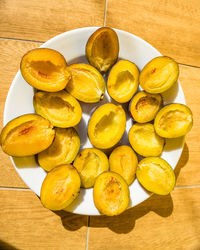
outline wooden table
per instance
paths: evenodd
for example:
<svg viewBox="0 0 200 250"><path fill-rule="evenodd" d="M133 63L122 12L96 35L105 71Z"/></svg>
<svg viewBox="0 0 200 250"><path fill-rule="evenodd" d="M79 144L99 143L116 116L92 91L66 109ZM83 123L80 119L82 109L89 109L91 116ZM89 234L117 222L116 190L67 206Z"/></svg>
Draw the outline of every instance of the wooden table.
<svg viewBox="0 0 200 250"><path fill-rule="evenodd" d="M43 42L58 34L76 28L87 26L109 26L125 30L141 37L157 48L162 54L172 57L180 64L180 79L185 95L187 103L192 109L194 116L194 125L192 131L188 134L181 158L176 168L177 182L174 191L169 195L163 197L155 195L138 206L128 210L119 216L112 218L103 216L99 217L90 217L61 212L55 213L42 207L39 199L27 187L16 173L7 155L0 150L0 249L87 249L91 250L110 249L143 249L179 249L196 250L200 249L200 172L199 160L200 146L199 140L200 134L200 6L200 0L142 0L138 1L128 0L84 0L58 0L0 0L0 49L1 53L0 60L0 109L1 129L2 123L3 111L7 93L13 78L18 70L21 58L26 51L40 46Z"/></svg>

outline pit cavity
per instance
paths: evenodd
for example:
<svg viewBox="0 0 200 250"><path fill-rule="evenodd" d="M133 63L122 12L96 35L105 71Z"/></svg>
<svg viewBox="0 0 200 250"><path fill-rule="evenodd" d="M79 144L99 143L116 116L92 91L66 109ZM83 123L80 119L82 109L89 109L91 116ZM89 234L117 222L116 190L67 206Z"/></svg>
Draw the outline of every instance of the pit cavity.
<svg viewBox="0 0 200 250"><path fill-rule="evenodd" d="M94 131L95 136L100 137L102 136L108 139L109 141L109 139L116 129L117 126L115 125L118 125L118 122L116 113L113 111L112 111L108 114L103 116L96 125Z"/></svg>
<svg viewBox="0 0 200 250"><path fill-rule="evenodd" d="M100 169L101 163L99 158L98 155L97 155L93 152L88 152L88 153L84 160L83 167L81 173L82 176L87 177L92 176L90 175L95 176L96 176L100 173Z"/></svg>
<svg viewBox="0 0 200 250"><path fill-rule="evenodd" d="M169 111L162 115L162 116L159 122L159 127L164 130L166 131L171 130L169 131L173 130L175 131L183 128L188 122L188 118L184 111L178 110L177 109L175 110Z"/></svg>
<svg viewBox="0 0 200 250"><path fill-rule="evenodd" d="M124 71L122 71L118 73L116 81L113 87L114 87L115 90L119 92L123 95L123 94L127 94L127 90L129 92L131 88L132 89L134 82L134 76L129 72L131 71L126 70Z"/></svg>
<svg viewBox="0 0 200 250"><path fill-rule="evenodd" d="M102 195L104 198L105 203L110 207L109 209L113 211L114 211L120 207L122 200L122 188L121 184L116 178L112 177L105 183L105 186L102 191Z"/></svg>
<svg viewBox="0 0 200 250"><path fill-rule="evenodd" d="M57 66L55 65L50 61L31 61L30 64L30 68L33 74L36 78L41 78L41 77L45 79L49 80L55 77L61 70L61 66Z"/></svg>

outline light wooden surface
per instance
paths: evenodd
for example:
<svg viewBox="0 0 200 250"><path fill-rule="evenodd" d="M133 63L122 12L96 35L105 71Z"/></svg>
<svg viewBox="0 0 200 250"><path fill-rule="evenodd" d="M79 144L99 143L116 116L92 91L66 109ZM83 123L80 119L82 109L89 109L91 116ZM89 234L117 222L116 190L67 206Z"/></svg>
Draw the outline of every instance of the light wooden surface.
<svg viewBox="0 0 200 250"><path fill-rule="evenodd" d="M96 249L114 250L139 249L183 249L200 250L200 204L199 200L200 190L199 158L200 150L200 145L198 141L200 133L200 90L199 86L200 82L200 2L196 0L186 1L171 0L167 1L161 0L138 1L124 0L117 1L111 0L104 1L98 0L79 0L75 1L35 0L30 1L22 0L0 0L0 67L0 130L2 127L3 111L7 93L11 82L18 70L21 58L26 51L37 47L50 38L60 33L76 28L87 26L100 26L105 25L125 30L137 35L146 40L154 46L163 54L173 57L178 61L180 68L180 79L185 95L187 103L193 111L194 117L194 125L192 131L187 135L183 153L175 170L177 177L176 188L170 195L161 197L156 195L136 207L129 210L117 217L90 217L75 215L63 212L55 213L43 208L38 198L27 188L14 169L8 157L0 149L0 249Z"/></svg>
<svg viewBox="0 0 200 250"><path fill-rule="evenodd" d="M171 194L164 197L154 195L142 204L125 212L117 217L112 218L104 217L90 217L89 244L88 250L98 250L102 249L106 250L117 249L123 250L127 249L152 250L180 249L193 250L198 250L200 247L200 239L199 235L200 231L200 210L198 209L200 206L200 201L197 197L200 195L200 188L176 188Z"/></svg>
<svg viewBox="0 0 200 250"><path fill-rule="evenodd" d="M88 218L87 216L74 215L63 211L55 213L47 209L43 208L37 197L29 190L24 191L22 190L0 190L1 217L0 224L0 249L7 249L3 247L9 245L18 249L61 249L59 250L67 249L71 250L78 249L85 249L86 245L86 238Z"/></svg>
<svg viewBox="0 0 200 250"><path fill-rule="evenodd" d="M200 31L199 27L200 25L200 15L199 0L181 0L183 1L175 0L142 0L138 1L122 0L118 1L116 5L116 0L107 0L107 7L106 24L109 26L113 26L117 28L125 30L137 35L146 40L159 50L162 54L170 56L177 60L177 62L190 65L200 66L200 54L199 43Z"/></svg>

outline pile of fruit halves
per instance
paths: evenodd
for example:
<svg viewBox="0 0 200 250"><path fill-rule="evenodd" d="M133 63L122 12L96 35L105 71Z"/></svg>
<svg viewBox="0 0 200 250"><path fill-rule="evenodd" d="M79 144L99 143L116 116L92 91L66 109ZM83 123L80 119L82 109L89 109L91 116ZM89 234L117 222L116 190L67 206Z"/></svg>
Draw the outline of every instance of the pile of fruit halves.
<svg viewBox="0 0 200 250"><path fill-rule="evenodd" d="M79 63L68 66L64 57L57 51L46 48L40 48L29 51L21 60L21 73L26 82L38 90L34 95L33 102L36 114L27 114L16 118L8 123L1 132L0 143L3 151L9 155L19 157L36 155L40 166L48 172L41 188L41 201L44 207L53 210L63 210L74 201L80 192L80 187L87 188L93 187L93 195L94 203L100 213L111 216L120 214L128 207L130 198L129 185L135 180L135 175L142 186L147 190L155 194L165 195L174 189L175 177L172 167L163 159L159 157L163 150L166 138L176 138L186 135L192 127L192 112L186 105L173 103L163 107L161 93L166 91L178 80L179 70L178 64L171 58L164 56L157 57L150 61L140 72L135 64L127 60L118 60L119 48L118 36L112 28L102 27L94 32L89 38L86 45L86 54L89 64ZM79 101L87 103L93 103L101 101L104 96L106 86L109 95L118 103L126 103L130 101L129 110L135 122L128 134L131 147L127 145L116 146L122 137L126 127L126 114L122 106L111 103L103 104L93 112L88 123L88 136L94 148L85 148L79 154L80 139L74 127L81 121L82 111ZM108 158L103 149L114 149ZM108 72L107 86L101 73ZM144 157L139 163L136 153ZM139 83L144 91L137 92Z"/></svg>

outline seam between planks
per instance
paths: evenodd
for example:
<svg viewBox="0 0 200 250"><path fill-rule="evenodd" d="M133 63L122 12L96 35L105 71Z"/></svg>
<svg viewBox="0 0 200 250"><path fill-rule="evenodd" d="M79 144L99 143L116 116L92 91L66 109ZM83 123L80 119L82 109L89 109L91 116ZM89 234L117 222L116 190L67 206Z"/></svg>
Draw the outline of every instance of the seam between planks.
<svg viewBox="0 0 200 250"><path fill-rule="evenodd" d="M44 43L46 41L38 41L25 39L15 38L1 37L0 38L2 40L11 40L25 42L41 43Z"/></svg>
<svg viewBox="0 0 200 250"><path fill-rule="evenodd" d="M107 0L105 0L105 5L104 18L104 26L106 26L106 22L107 12Z"/></svg>
<svg viewBox="0 0 200 250"><path fill-rule="evenodd" d="M90 216L88 216L87 225L86 239L86 250L88 250L89 236L90 220Z"/></svg>
<svg viewBox="0 0 200 250"><path fill-rule="evenodd" d="M23 42L27 42L40 43L44 43L47 41L40 41L32 40L24 39L12 38L4 37L0 37L0 40L10 40ZM179 65L184 66L196 68L198 68L196 69L200 68L200 66L193 65L181 63L179 62L177 62ZM107 8L107 0L105 0L105 7L104 20L104 24L102 25L106 26L106 22Z"/></svg>
<svg viewBox="0 0 200 250"><path fill-rule="evenodd" d="M0 186L0 190L11 190L24 191L31 191L31 189L27 188L20 187L22 188L14 187L8 187L2 186L1 188Z"/></svg>
<svg viewBox="0 0 200 250"><path fill-rule="evenodd" d="M22 188L14 187L10 187L2 186L1 185L0 190L9 190L24 191L33 191L29 188L25 188L21 187ZM196 184L198 185L185 185L175 186L174 190L175 189L182 189L187 188L185 189L190 188L200 188L200 184ZM88 226L90 223L90 219L88 219Z"/></svg>

